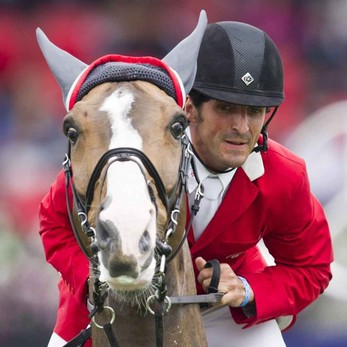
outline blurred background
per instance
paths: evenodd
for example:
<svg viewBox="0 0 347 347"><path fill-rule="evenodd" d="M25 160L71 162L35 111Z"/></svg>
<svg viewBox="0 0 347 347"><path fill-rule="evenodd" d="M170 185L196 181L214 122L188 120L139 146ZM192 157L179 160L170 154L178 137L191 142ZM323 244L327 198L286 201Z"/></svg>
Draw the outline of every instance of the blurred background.
<svg viewBox="0 0 347 347"><path fill-rule="evenodd" d="M58 297L57 284L58 274L46 263L38 231L38 205L60 169L67 143L62 133L62 120L65 114L60 91L48 69L36 42L35 29L40 26L54 43L87 63L109 53L132 55L150 55L161 58L194 29L201 8L206 10L210 22L229 20L243 21L265 30L278 46L284 61L286 102L280 108L269 129L270 137L287 146L306 160L313 190L325 207L333 238L336 259L333 265L334 278L328 290L312 305L299 315L296 325L284 335L287 345L304 347L347 346L347 258L345 250L347 243L347 63L347 0L213 0L132 0L68 0L0 0L0 230L0 346L46 346L54 324Z"/></svg>

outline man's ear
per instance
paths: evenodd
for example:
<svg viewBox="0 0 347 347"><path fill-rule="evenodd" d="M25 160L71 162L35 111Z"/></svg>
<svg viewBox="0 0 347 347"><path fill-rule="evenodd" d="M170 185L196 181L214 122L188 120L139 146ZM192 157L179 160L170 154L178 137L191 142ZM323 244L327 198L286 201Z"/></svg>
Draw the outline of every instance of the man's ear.
<svg viewBox="0 0 347 347"><path fill-rule="evenodd" d="M188 95L186 99L186 101L184 109L187 115L187 118L190 123L195 121L197 116L197 111L189 95Z"/></svg>

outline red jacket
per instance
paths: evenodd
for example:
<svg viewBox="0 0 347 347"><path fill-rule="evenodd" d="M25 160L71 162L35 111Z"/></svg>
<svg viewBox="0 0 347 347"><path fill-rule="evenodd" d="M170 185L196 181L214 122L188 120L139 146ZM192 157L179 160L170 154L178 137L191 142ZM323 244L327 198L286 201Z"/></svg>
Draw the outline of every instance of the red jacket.
<svg viewBox="0 0 347 347"><path fill-rule="evenodd" d="M247 279L255 294L257 317L247 319L241 309L229 308L236 322L250 325L281 316L295 315L316 299L326 288L332 276L329 264L333 261L332 245L327 221L321 205L311 192L304 161L276 142L269 140L269 151L261 154L265 173L260 177L251 181L243 169L238 169L217 212L196 243L192 232L189 236L190 248L193 260L200 255L206 260L216 258L222 263L228 262L236 274L241 275ZM262 237L277 266L266 266L256 245Z"/></svg>
<svg viewBox="0 0 347 347"><path fill-rule="evenodd" d="M61 278L58 285L59 289L59 304L56 325L54 330L59 336L68 341L85 329L89 323L88 312L86 304L87 296L87 281L89 274L89 261L79 247L72 231L67 212L65 192L65 181L64 172L61 171L49 192L42 201L40 207L40 232L47 260L60 274Z"/></svg>
<svg viewBox="0 0 347 347"><path fill-rule="evenodd" d="M201 256L207 260L217 258L220 262L229 263L235 272L248 280L255 294L257 316L248 319L240 308L230 308L231 312L236 322L251 325L281 316L295 315L316 299L325 290L331 278L330 264L333 259L331 239L327 222L321 205L311 193L304 161L277 143L269 140L269 151L261 154L265 172L261 177L251 181L242 167L236 171L222 204L198 241L194 241L193 233L188 234L192 257ZM88 275L88 261L78 246L70 226L66 208L64 179L62 171L42 202L40 212L41 227L40 231L47 259L61 274L60 289L60 302L55 332L66 340L70 339L88 324L86 305L86 283ZM267 267L256 245L262 237L277 265ZM198 284L198 291L202 290Z"/></svg>

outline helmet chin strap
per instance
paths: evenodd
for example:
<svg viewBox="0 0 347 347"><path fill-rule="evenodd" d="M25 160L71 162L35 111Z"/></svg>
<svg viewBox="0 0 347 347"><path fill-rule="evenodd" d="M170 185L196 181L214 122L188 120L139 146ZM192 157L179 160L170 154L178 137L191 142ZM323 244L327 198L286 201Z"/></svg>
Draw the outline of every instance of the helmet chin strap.
<svg viewBox="0 0 347 347"><path fill-rule="evenodd" d="M271 115L262 128L261 133L263 136L263 144L261 145L256 146L252 151L253 152L257 152L255 153L262 151L262 152L266 152L268 148L268 135L267 128L271 121L274 117L278 109L278 105L277 107L275 107Z"/></svg>

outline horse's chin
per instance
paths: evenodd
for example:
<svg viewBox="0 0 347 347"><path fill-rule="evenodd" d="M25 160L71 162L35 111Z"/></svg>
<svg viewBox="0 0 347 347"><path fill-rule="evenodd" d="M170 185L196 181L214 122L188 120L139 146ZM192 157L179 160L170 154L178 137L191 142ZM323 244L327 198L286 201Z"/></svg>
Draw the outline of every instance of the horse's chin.
<svg viewBox="0 0 347 347"><path fill-rule="evenodd" d="M122 304L128 304L133 307L137 307L141 311L146 312L146 305L148 297L155 294L155 287L150 283L143 287L137 287L135 286L131 288L127 287L122 288L121 286L113 287L109 283L109 292L114 299L118 302Z"/></svg>
<svg viewBox="0 0 347 347"><path fill-rule="evenodd" d="M111 287L110 286L111 291L115 294L116 297L121 298L125 301L131 300L134 298L147 297L147 296L152 294L153 290L153 288L151 284L150 284L145 287L130 290L124 289L122 289L118 287L116 289Z"/></svg>
<svg viewBox="0 0 347 347"><path fill-rule="evenodd" d="M134 293L145 290L151 285L151 282L147 281L138 280L134 281L134 279L127 276L122 276L115 278L109 277L106 281L108 285L113 291L118 292L134 292Z"/></svg>

